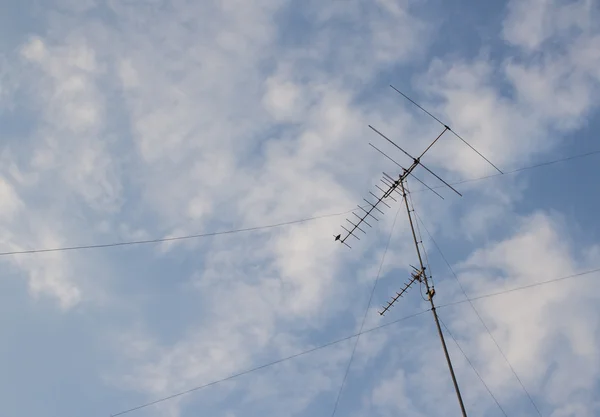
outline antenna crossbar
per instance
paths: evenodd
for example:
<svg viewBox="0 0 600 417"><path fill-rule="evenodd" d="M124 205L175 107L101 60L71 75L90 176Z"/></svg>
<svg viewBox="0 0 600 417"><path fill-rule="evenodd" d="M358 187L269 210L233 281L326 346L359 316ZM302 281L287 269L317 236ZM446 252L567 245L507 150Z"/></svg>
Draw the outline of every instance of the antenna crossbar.
<svg viewBox="0 0 600 417"><path fill-rule="evenodd" d="M358 205L357 207L363 211L368 215L366 216L369 216L375 220L378 221L380 220L378 219L370 213L370 211L365 210L362 206Z"/></svg>
<svg viewBox="0 0 600 417"><path fill-rule="evenodd" d="M449 130L447 127L431 142L418 158L415 158L374 127L369 125L370 128L391 143L405 154L412 159L411 165L407 168L404 167L373 145L370 145L396 164L403 170L397 179L396 179L384 172L381 181L388 189L381 188L379 185L374 186L382 193L380 197L369 190L370 195L375 198L375 204L366 199L362 199L368 204L368 208L361 207L359 204L358 208L364 213L361 216L354 212L352 213L360 220L356 223L346 219L352 226L349 231L346 227L342 227L345 233L334 236L335 241L339 241L347 246L346 240L351 236L359 240L361 239L355 235L356 229L364 233L366 232L359 227L364 223L371 227L366 221L369 216L378 221L378 219L372 215L374 211L384 214L380 207L382 206L391 207L385 200L389 199L393 201L397 201L392 195L394 192L405 198L405 192L400 193L398 189L409 176L413 176L422 184L443 199L443 197L436 192L412 173L415 168L420 165L459 195L462 195L445 181L419 161L425 154L441 137L445 132Z"/></svg>
<svg viewBox="0 0 600 417"><path fill-rule="evenodd" d="M381 192L385 193L386 191L382 189L382 188L377 185L374 186L379 189ZM388 199L389 198L394 201L397 202L397 200L393 197L390 195L388 195Z"/></svg>
<svg viewBox="0 0 600 417"><path fill-rule="evenodd" d="M447 186L453 191L462 197L462 194L460 193L447 182L424 165L420 161L425 154L441 137L449 128L445 125L444 129L436 138L421 154L418 158L414 157L407 152L381 132L370 125L369 126L370 128L393 145L402 152L413 160L413 164L420 165L426 170ZM427 187L431 189L428 185Z"/></svg>
<svg viewBox="0 0 600 417"><path fill-rule="evenodd" d="M358 221L363 221L361 222L367 225L367 226L372 228L372 226L364 219L359 216L354 212L351 213L353 214L360 220Z"/></svg>
<svg viewBox="0 0 600 417"><path fill-rule="evenodd" d="M404 171L397 180L395 180L384 172L383 183L389 187L385 190L378 186L376 186L383 194L379 197L371 191L369 192L376 200L375 204L366 199L363 199L369 206L368 210L360 206L357 207L365 213L360 216L354 212L352 213L360 220L356 223L354 223L347 219L346 219L353 227L349 230L342 226L345 232L344 237L340 234L334 237L335 241L339 241L347 246L346 241L350 236L352 236L359 240L361 239L355 235L355 231L358 230L364 233L366 232L359 227L364 223L371 227L365 220L369 217L379 220L373 216L373 212L377 211L382 214L385 213L379 208L381 204L389 208L391 207L384 200L389 198L394 201L398 201L391 196L395 192L402 195L398 190L398 188L406 178L415 169L418 164L415 160L408 169L404 169Z"/></svg>

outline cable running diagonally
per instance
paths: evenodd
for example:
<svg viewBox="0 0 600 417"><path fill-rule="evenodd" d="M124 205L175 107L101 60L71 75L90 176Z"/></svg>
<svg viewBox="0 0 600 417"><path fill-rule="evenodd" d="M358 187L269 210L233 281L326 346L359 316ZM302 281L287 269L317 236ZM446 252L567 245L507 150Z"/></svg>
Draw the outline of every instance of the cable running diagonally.
<svg viewBox="0 0 600 417"><path fill-rule="evenodd" d="M488 392L494 401L505 417L508 417L505 411L496 398L489 387L484 380L473 364L460 345L457 340L449 329L444 322L440 316L439 319L446 331L454 341L456 345L463 355L470 366L473 370Z"/></svg>
<svg viewBox="0 0 600 417"><path fill-rule="evenodd" d="M467 298L469 299L447 303L443 305L437 306L437 308L443 308L461 304L466 303L470 301L475 301L507 294L513 292L520 291L537 287L570 279L586 276L591 274L600 272L600 268L591 270L585 271L571 275L526 285L483 295Z"/></svg>
<svg viewBox="0 0 600 417"><path fill-rule="evenodd" d="M428 235L436 247L442 258L448 267L465 297L468 302L489 336L506 362L514 376L517 380L534 408L539 416L543 417L538 407L529 392L524 385L521 379L503 351L500 346L471 300L469 298L464 288L457 275L430 232L420 217L417 215L418 220L422 224Z"/></svg>
<svg viewBox="0 0 600 417"><path fill-rule="evenodd" d="M77 245L77 246L11 251L0 252L0 256L42 253L104 248L145 244L149 244L181 240L209 237L247 232L280 227L297 223L301 223L330 217L334 217L350 213L354 210L349 210L341 213L336 213L279 223L253 227L200 234L187 235L168 238L160 238L145 240L118 242L103 244ZM506 172L504 175L537 168L565 161L568 161L589 156L600 154L600 150L580 154L544 162ZM477 178L464 180L452 183L450 185L458 185L466 183L484 180L503 175L501 174L494 174ZM418 189L412 193L427 191L427 189ZM430 188L443 188L443 186L436 186Z"/></svg>
<svg viewBox="0 0 600 417"><path fill-rule="evenodd" d="M359 333L342 338L290 356L237 373L225 378L202 385L165 397L156 400L112 415L114 417L126 414L175 398L227 381L297 358L338 344L359 336L383 329L406 320L428 313L432 309L428 309L363 331ZM501 291L494 293L482 295L465 300L458 301L437 306L436 309L444 308L465 303L471 301L498 296L508 293L518 291L561 281L600 272L599 268L572 275L540 282L524 286Z"/></svg>
<svg viewBox="0 0 600 417"><path fill-rule="evenodd" d="M507 171L502 174L497 173L484 176L476 178L467 179L454 182L449 184L454 185L459 185L467 183L480 181L485 180L492 178L503 176L520 172L527 170L536 169L541 167L548 166L554 164L573 160L586 157L600 154L600 150L599 150L557 159L539 163L532 165L519 168L509 171ZM434 186L430 188L436 189L443 188L443 186ZM427 189L420 189L414 192L420 192L427 191Z"/></svg>
<svg viewBox="0 0 600 417"><path fill-rule="evenodd" d="M283 226L307 222L330 217L334 217L350 213L352 210L346 212L329 214L267 225L236 229L217 232L171 237L132 241L117 242L113 243L101 244L84 245L65 247L42 249L23 250L19 251L0 252L0 256L54 252L69 251L87 249L95 249L122 246L126 246L167 242L217 236L275 228Z"/></svg>
<svg viewBox="0 0 600 417"><path fill-rule="evenodd" d="M338 344L352 339L362 335L376 331L424 314L431 310L429 309L386 323L340 339L303 351L293 355L246 370L212 382L208 383L165 397L110 415L115 417L133 412L154 405L197 391L258 371L285 362L289 361Z"/></svg>
<svg viewBox="0 0 600 417"><path fill-rule="evenodd" d="M399 212L400 212L401 206L399 206L393 221L385 248L374 283L373 284L365 311L362 320L358 335L355 340L352 352L347 365L342 382L339 389L331 416L334 417L337 411L342 392L346 382L356 351L360 339L360 335L363 331L367 316L372 303L372 301L377 284L380 278L386 255L388 251Z"/></svg>

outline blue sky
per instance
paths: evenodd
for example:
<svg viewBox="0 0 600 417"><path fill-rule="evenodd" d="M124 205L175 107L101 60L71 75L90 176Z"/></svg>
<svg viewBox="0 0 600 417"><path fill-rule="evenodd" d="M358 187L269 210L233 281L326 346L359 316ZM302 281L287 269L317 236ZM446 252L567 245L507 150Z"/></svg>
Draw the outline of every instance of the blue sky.
<svg viewBox="0 0 600 417"><path fill-rule="evenodd" d="M600 70L599 6L592 1L529 0L480 3L396 0L299 1L57 0L44 2L7 0L0 15L0 252L184 235L269 224L347 211L363 200L383 171L397 173L392 165L368 146L369 140L406 164L404 158L367 127L372 124L414 154L441 131L439 126L387 86L392 83L432 111L505 171L598 149ZM0 319L0 407L4 416L107 416L358 332L397 208L393 208L351 251L331 242L344 216L247 233L151 245L2 256ZM461 185L462 199L443 188L444 201L428 193L414 193L415 208L443 251L470 297L600 268L597 180L598 155ZM598 273L473 302L544 417L589 417L599 415L600 338ZM431 317L428 313L362 336L337 411L337 416L456 416L459 412ZM245 376L133 412L130 416L183 417L202 415L231 417L330 415L354 344L350 340ZM538 415L470 305L463 304L439 309L442 318L509 417ZM426 306L415 289L382 320L376 312L403 283L416 259L404 212L400 212L364 327L369 328L422 311ZM426 157L428 165L449 180L458 181L492 174L494 170L457 139L446 134ZM503 416L450 337L448 343L469 415ZM428 237L424 235L440 305L465 299L455 279Z"/></svg>

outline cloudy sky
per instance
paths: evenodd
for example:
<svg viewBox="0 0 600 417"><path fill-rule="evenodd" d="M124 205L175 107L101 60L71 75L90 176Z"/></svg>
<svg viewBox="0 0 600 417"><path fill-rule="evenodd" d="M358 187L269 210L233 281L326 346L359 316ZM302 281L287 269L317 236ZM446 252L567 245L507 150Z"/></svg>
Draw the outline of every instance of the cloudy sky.
<svg viewBox="0 0 600 417"><path fill-rule="evenodd" d="M600 268L598 154L518 172L520 168L599 150L600 7L594 0L515 0L491 2L400 0L254 0L3 0L0 10L0 289L0 414L8 416L109 416L357 333L366 313L365 330L427 310L417 287L382 319L376 312L405 281L416 258L405 213L395 204L351 250L333 242L347 212L368 195L384 171L397 176L397 167L368 146L370 141L404 164L410 161L367 127L371 124L414 154L442 131L440 126L388 87L392 83L447 123L507 174L457 185L462 198L441 187L442 200L409 182L440 305ZM439 309L440 316L494 397L495 401L447 332L447 340L468 413L479 416L590 417L600 415L600 272ZM458 416L459 410L430 312L362 335L335 412L339 416ZM315 352L129 413L133 416L176 417L331 416L356 339L352 338ZM495 174L495 170L455 137L446 134L425 158L430 168L454 183ZM5 252L171 237L275 224L320 216L317 220L243 233L147 245L13 255ZM385 258L369 309L367 305L385 252ZM451 269L426 233L425 226L439 245ZM432 185L440 184L421 170L418 175Z"/></svg>

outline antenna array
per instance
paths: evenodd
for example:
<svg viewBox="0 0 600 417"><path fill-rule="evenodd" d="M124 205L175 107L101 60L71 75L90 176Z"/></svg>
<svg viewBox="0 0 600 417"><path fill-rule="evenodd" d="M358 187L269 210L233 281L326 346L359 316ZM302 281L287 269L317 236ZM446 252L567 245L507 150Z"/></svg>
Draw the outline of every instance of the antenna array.
<svg viewBox="0 0 600 417"><path fill-rule="evenodd" d="M386 188L382 188L378 185L375 186L381 194L377 195L370 191L370 195L375 199L374 203L365 198L364 200L367 204L366 208L359 205L361 215L352 212L358 220L356 223L346 218L346 221L351 225L350 229L341 226L344 232L333 237L335 240L351 248L346 242L351 236L360 241L360 239L355 232L359 231L365 234L367 233L360 227L364 224L372 228L366 219L380 220L373 215L375 211L382 215L384 214L381 208L383 206L390 208L389 204L384 201L388 199L396 201L392 194L396 193L404 198L404 195L397 190L409 176L415 178L442 199L444 198L436 192L429 186L413 174L413 170L418 166L422 167L459 195L463 196L439 176L422 164L421 159L425 154L442 136L449 129L445 128L433 141L418 157L414 157L378 130L369 125L371 129L399 149L406 155L411 158L412 162L408 168L405 168L378 148L371 144L371 146L391 160L403 170L397 179L396 179L384 172L381 181Z"/></svg>
<svg viewBox="0 0 600 417"><path fill-rule="evenodd" d="M411 265L414 270L411 274L411 278L404 286L387 304L384 308L379 314L382 316L394 305L399 298L403 296L406 291L410 288L413 283L417 281L422 283L423 281L424 270L420 270L415 267Z"/></svg>
<svg viewBox="0 0 600 417"><path fill-rule="evenodd" d="M372 147L401 168L402 172L396 179L384 172L381 181L385 187L375 186L380 194L369 193L376 199L374 203L366 199L367 207L358 206L361 214L352 213L359 220L355 222L345 219L353 227L347 228L343 226L344 233L333 237L346 246L350 247L346 241L351 236L359 240L361 239L355 233L359 231L366 235L366 231L361 228L362 224L372 227L366 220L370 219L379 220L373 215L375 211L383 215L382 206L390 207L385 200L398 201L393 197L394 193L404 201L419 262L418 267L412 266L413 270L408 281L403 286L379 313L382 316L391 309L402 296L417 282L425 286L428 299L438 332L463 417L467 416L462 398L446 345L433 299L435 292L434 287L429 285L429 279L419 245L410 208L408 203L406 181L410 175L443 200L442 196L414 175L413 171L420 166L460 196L463 196L448 183L422 163L421 159L448 130L457 137L502 174L500 170L484 156L448 126L396 88L390 86L397 92L434 119L445 128L418 157L414 157L374 127L369 125L371 129L411 159L412 163L406 168L374 145L370 143Z"/></svg>

